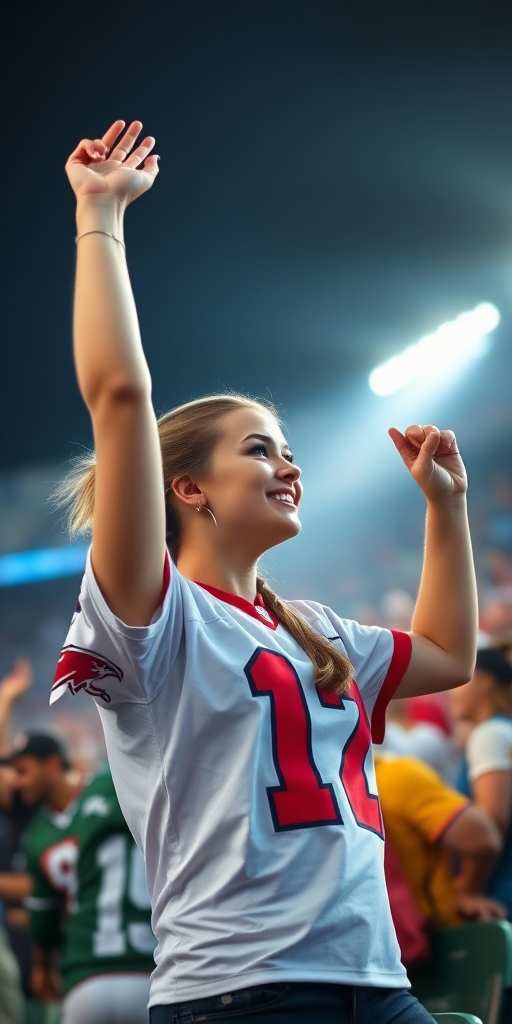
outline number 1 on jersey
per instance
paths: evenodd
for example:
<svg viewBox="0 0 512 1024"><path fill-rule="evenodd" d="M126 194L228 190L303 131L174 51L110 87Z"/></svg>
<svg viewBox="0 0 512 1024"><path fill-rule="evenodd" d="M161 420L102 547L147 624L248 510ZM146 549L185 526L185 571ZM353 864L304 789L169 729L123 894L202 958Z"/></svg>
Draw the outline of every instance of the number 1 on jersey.
<svg viewBox="0 0 512 1024"><path fill-rule="evenodd" d="M258 648L244 669L254 697L268 697L270 701L273 761L280 785L266 788L275 831L343 823L333 785L322 781L313 757L310 714L304 692L298 676L290 662L282 655L268 649ZM370 729L362 698L354 682L348 694L341 698L333 694L316 691L323 707L345 712L344 700L354 701L359 711L356 724L341 752L340 777L356 822L361 827L375 832L383 839L382 822L378 797L369 791L365 770L365 762L371 740Z"/></svg>
<svg viewBox="0 0 512 1024"><path fill-rule="evenodd" d="M271 710L272 745L275 768L281 784L267 789L274 826L277 831L316 826L343 822L335 797L333 787L330 783L323 783L313 758L311 742L311 724L304 693L298 677L292 665L284 656L260 647L244 669L254 697L269 697Z"/></svg>

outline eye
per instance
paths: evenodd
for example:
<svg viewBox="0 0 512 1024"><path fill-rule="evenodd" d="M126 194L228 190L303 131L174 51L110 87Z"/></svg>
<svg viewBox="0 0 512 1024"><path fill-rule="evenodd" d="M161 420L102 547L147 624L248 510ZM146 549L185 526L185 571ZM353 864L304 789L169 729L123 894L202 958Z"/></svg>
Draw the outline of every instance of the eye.
<svg viewBox="0 0 512 1024"><path fill-rule="evenodd" d="M267 446L263 443L259 443L251 448L247 454L258 454L262 455L266 457L267 455Z"/></svg>
<svg viewBox="0 0 512 1024"><path fill-rule="evenodd" d="M293 463L293 454L289 453L284 453L283 456L288 462Z"/></svg>

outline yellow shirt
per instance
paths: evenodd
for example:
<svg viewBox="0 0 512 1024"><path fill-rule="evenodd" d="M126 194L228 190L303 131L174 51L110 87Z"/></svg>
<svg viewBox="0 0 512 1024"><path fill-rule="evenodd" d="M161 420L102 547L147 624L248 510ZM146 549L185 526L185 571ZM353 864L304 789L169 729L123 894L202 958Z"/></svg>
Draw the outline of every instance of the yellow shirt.
<svg viewBox="0 0 512 1024"><path fill-rule="evenodd" d="M465 797L447 785L434 770L414 758L406 757L385 757L375 752L375 765L377 784L386 833L419 908L426 917L438 925L453 926L462 923L463 919L457 911L449 852L439 840L447 826L470 803Z"/></svg>

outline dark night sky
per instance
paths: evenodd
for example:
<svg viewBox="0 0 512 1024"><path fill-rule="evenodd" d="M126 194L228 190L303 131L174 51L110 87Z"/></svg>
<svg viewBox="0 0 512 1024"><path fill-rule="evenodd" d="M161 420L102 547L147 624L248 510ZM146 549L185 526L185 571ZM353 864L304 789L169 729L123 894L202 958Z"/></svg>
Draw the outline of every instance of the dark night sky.
<svg viewBox="0 0 512 1024"><path fill-rule="evenodd" d="M73 197L62 171L66 157L83 135L100 135L115 118L142 119L145 132L156 135L162 170L153 190L127 212L129 263L159 411L199 394L229 386L272 395L289 411L320 398L336 381L341 398L381 360L481 300L494 301L503 313L493 355L482 372L481 420L496 413L496 403L510 403L512 312L512 10L509 0L392 2L306 0L201 0L89 5L18 0L3 5L4 130L3 203L1 469L70 457L73 442L88 443L89 423L74 381L70 348L70 326L74 248Z"/></svg>

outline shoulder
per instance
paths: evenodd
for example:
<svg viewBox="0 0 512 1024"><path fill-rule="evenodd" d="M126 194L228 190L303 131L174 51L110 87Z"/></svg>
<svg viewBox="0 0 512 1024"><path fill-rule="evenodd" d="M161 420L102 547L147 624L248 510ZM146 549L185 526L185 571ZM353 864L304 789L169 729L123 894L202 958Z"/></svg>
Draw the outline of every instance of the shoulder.
<svg viewBox="0 0 512 1024"><path fill-rule="evenodd" d="M352 648L355 653L367 655L382 641L391 647L393 643L392 632L382 627L364 625L355 620L341 617L329 607L315 601L297 600L292 600L285 603L298 612L319 632L325 635L328 640L341 640L347 649Z"/></svg>
<svg viewBox="0 0 512 1024"><path fill-rule="evenodd" d="M389 757L378 755L376 759L376 770L380 777L392 787L395 795L399 792L402 797L404 792L413 793L417 787L440 790L448 788L435 770L413 757L403 756Z"/></svg>
<svg viewBox="0 0 512 1024"><path fill-rule="evenodd" d="M478 724L471 732L467 743L473 743L484 740L489 741L504 738L512 742L512 719L498 717L494 717Z"/></svg>
<svg viewBox="0 0 512 1024"><path fill-rule="evenodd" d="M512 769L512 720L504 718L491 718L481 723L474 728L468 738L466 750L470 779L474 779L480 775L493 770L505 770Z"/></svg>
<svg viewBox="0 0 512 1024"><path fill-rule="evenodd" d="M110 770L108 766L101 769L92 779L83 791L80 799L77 816L84 824L88 823L87 827L95 829L103 828L106 822L117 825L117 819L122 817Z"/></svg>

